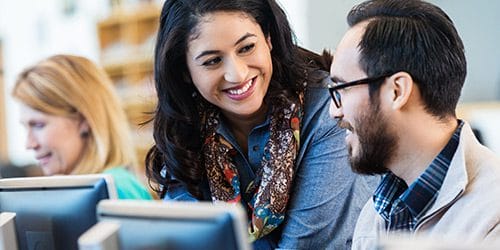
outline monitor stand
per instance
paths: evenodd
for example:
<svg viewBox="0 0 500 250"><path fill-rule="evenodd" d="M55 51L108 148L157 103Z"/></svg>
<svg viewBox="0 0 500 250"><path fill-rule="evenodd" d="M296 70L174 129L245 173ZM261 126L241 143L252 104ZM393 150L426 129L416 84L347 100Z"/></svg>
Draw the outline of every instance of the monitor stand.
<svg viewBox="0 0 500 250"><path fill-rule="evenodd" d="M100 221L95 225L85 232L78 240L79 250L119 250L118 236L120 225L117 223L106 221Z"/></svg>
<svg viewBox="0 0 500 250"><path fill-rule="evenodd" d="M16 215L15 213L7 212L4 212L0 213L0 250L17 250L18 248L16 236L15 226L15 222L14 219Z"/></svg>

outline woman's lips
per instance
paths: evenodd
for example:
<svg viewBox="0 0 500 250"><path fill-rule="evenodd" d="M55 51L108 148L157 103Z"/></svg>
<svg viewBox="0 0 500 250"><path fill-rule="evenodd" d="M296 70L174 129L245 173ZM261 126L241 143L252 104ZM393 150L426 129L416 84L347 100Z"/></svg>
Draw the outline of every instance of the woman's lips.
<svg viewBox="0 0 500 250"><path fill-rule="evenodd" d="M46 165L50 160L51 156L51 153L47 153L49 154L46 154L38 156L35 157L38 162L40 166Z"/></svg>
<svg viewBox="0 0 500 250"><path fill-rule="evenodd" d="M246 98L252 94L256 84L255 85L256 77L254 77L246 83L234 88L223 90L227 93L228 97L234 100L241 100Z"/></svg>

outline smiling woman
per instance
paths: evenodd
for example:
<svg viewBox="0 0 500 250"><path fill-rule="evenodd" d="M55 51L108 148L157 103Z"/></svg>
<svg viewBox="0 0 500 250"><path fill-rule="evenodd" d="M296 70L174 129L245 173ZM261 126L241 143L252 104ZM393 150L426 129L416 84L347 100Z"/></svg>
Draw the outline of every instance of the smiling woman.
<svg viewBox="0 0 500 250"><path fill-rule="evenodd" d="M272 73L271 46L270 37L265 37L259 26L251 17L235 12L217 12L205 15L200 21L197 32L191 35L192 39L189 43L187 51L187 66L193 83L203 98L212 104L220 108L222 113L229 123L236 125L231 128L237 130L236 137L244 151L247 151L246 135L251 131L244 131L252 128L264 120L267 110L267 105L263 105L264 99L268 89Z"/></svg>
<svg viewBox="0 0 500 250"><path fill-rule="evenodd" d="M21 104L21 122L27 130L28 134L26 145L27 149L35 151L35 157L38 163L45 175L66 174L70 174L74 169L83 153L87 138L89 128L87 123L82 117L74 118L47 114L39 111L25 104Z"/></svg>
<svg viewBox="0 0 500 250"><path fill-rule="evenodd" d="M107 173L113 175L119 198L151 199L151 195L133 174L137 164L125 115L110 80L102 70L89 60L83 57L67 55L57 55L48 58L31 67L27 68L19 75L12 93L13 97L19 101L22 109L21 121L28 133L26 148L34 151L37 160L45 175Z"/></svg>
<svg viewBox="0 0 500 250"><path fill-rule="evenodd" d="M361 204L368 199L370 188L365 179L352 173L349 167L344 139L345 132L328 115L329 94L326 90L318 87L328 75L330 55L320 56L297 46L285 13L274 0L166 0L162 10L155 53L155 81L158 98L154 119L154 132L155 144L147 155L147 172L149 179L163 188L158 191L165 200L183 201L210 200L214 202L240 202L247 209L249 225L248 236L255 249L348 249L354 225Z"/></svg>

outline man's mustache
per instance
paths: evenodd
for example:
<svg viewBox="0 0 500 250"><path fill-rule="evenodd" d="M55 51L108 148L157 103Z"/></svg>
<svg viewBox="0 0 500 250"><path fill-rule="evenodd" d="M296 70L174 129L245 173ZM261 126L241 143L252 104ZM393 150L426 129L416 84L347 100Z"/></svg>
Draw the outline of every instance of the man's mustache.
<svg viewBox="0 0 500 250"><path fill-rule="evenodd" d="M338 123L338 126L344 129L346 129L352 131L353 131L353 128L350 123L347 122L342 119L340 119Z"/></svg>

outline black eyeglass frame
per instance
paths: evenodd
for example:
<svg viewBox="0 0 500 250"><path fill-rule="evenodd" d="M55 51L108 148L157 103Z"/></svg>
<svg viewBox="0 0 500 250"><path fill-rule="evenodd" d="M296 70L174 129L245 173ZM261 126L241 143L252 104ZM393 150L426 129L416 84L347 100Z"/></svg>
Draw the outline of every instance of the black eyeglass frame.
<svg viewBox="0 0 500 250"><path fill-rule="evenodd" d="M370 84L378 82L394 74L385 74L380 76L374 77L370 77L357 80L349 82L331 86L328 87L329 92L333 100L336 107L339 108L342 106L341 100L341 96L338 90L353 86L365 84ZM333 83L336 83L333 79L332 80Z"/></svg>

